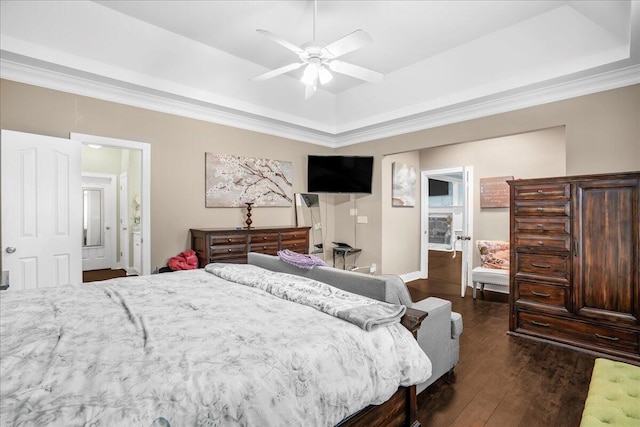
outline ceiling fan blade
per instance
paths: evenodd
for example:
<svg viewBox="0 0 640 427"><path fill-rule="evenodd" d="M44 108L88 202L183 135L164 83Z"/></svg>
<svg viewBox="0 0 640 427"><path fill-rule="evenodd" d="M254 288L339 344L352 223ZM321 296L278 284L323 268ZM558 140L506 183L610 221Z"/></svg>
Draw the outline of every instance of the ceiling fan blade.
<svg viewBox="0 0 640 427"><path fill-rule="evenodd" d="M252 81L263 81L277 76L297 69L301 67L305 63L293 63L270 71L251 78Z"/></svg>
<svg viewBox="0 0 640 427"><path fill-rule="evenodd" d="M330 55L332 58L336 58L340 56L360 48L372 42L373 41L369 34L362 30L357 30L328 45L324 48Z"/></svg>
<svg viewBox="0 0 640 427"><path fill-rule="evenodd" d="M332 71L349 76L353 77L373 83L378 83L382 82L384 75L381 73L358 66L338 60L334 60L329 63L329 67Z"/></svg>
<svg viewBox="0 0 640 427"><path fill-rule="evenodd" d="M309 99L310 98L316 93L317 87L314 85L305 85L305 100Z"/></svg>
<svg viewBox="0 0 640 427"><path fill-rule="evenodd" d="M292 43L285 40L281 37L270 32L266 30L260 29L255 30L261 34L290 50L298 55L305 54L304 50Z"/></svg>

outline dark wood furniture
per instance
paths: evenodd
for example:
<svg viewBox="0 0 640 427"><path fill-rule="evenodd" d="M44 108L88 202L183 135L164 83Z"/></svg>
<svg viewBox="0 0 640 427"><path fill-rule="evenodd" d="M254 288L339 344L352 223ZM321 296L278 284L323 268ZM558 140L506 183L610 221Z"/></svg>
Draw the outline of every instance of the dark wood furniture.
<svg viewBox="0 0 640 427"><path fill-rule="evenodd" d="M198 258L200 268L211 262L247 263L247 252L256 252L274 255L280 250L288 249L300 253L308 253L309 243L309 227L257 227L249 229L245 228L240 229L228 228L191 229L191 249L195 251Z"/></svg>
<svg viewBox="0 0 640 427"><path fill-rule="evenodd" d="M607 355L611 358L640 363L640 172L509 181L510 187L511 266L510 273L510 334L537 338Z"/></svg>

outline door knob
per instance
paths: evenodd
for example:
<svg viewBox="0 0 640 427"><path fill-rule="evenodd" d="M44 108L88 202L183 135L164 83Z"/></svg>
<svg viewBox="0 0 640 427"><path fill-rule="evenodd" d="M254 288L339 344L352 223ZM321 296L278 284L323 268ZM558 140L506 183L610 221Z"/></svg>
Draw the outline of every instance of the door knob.
<svg viewBox="0 0 640 427"><path fill-rule="evenodd" d="M6 248L6 252L10 254L14 253L16 252L16 248L14 247L9 246Z"/></svg>

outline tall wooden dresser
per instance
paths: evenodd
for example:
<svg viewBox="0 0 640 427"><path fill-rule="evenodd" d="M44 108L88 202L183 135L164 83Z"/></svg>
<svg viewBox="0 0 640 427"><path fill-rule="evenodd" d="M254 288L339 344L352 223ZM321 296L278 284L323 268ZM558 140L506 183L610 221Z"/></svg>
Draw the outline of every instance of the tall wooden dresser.
<svg viewBox="0 0 640 427"><path fill-rule="evenodd" d="M510 334L537 338L606 354L611 357L640 363L640 172L596 175L510 181L510 242L511 246L510 293Z"/></svg>
<svg viewBox="0 0 640 427"><path fill-rule="evenodd" d="M308 253L309 247L309 227L258 227L249 229L245 228L240 229L228 228L191 229L191 248L195 251L198 258L200 268L211 262L247 263L247 252L256 252L274 255L280 250L288 249L300 253Z"/></svg>

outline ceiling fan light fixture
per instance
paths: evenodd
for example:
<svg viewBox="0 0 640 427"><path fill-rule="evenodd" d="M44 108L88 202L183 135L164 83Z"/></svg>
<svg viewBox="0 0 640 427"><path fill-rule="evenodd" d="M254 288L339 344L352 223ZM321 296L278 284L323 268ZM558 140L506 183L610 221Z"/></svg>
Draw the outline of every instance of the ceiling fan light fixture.
<svg viewBox="0 0 640 427"><path fill-rule="evenodd" d="M319 80L321 85L327 84L328 83L333 79L333 75L331 73L326 67L322 66L320 66L318 73Z"/></svg>
<svg viewBox="0 0 640 427"><path fill-rule="evenodd" d="M311 62L306 67L302 77L301 80L305 85L314 85L314 84L318 78L318 74L319 74L317 65L315 63Z"/></svg>

